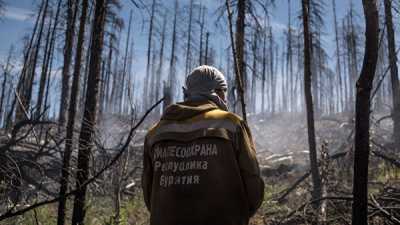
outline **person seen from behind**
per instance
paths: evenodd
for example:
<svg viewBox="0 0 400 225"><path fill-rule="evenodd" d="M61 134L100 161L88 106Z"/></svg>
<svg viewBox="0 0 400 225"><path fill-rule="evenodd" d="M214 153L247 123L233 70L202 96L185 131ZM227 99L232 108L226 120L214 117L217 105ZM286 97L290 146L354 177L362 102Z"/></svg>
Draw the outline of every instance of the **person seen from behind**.
<svg viewBox="0 0 400 225"><path fill-rule="evenodd" d="M184 92L184 101L167 107L159 122L150 129L145 138L143 164L142 184L144 199L147 207L150 212L150 225L247 225L251 216L253 216L262 203L264 191L264 184L261 178L254 145L250 131L245 122L237 115L228 111L226 100L227 83L222 73L213 67L204 65L196 68L187 76Z"/></svg>

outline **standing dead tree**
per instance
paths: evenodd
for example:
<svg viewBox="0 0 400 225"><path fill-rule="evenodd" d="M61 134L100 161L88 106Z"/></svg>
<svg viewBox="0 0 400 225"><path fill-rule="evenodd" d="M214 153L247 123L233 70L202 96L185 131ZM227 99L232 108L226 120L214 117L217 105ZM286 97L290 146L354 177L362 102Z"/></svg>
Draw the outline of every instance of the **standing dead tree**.
<svg viewBox="0 0 400 225"><path fill-rule="evenodd" d="M3 117L3 113L5 113L7 108L6 104L7 102L6 93L6 89L8 89L6 85L9 84L11 79L9 79L11 70L12 69L11 60L14 51L14 47L12 45L9 51L9 52L9 53L7 57L5 65L2 66L2 71L3 69L2 75L3 73L3 78L1 86L0 103L0 123L1 125L4 118Z"/></svg>
<svg viewBox="0 0 400 225"><path fill-rule="evenodd" d="M308 136L309 150L310 163L313 185L312 199L321 199L321 180L318 167L316 147L315 128L314 119L313 98L311 90L311 83L312 79L311 68L311 34L309 28L310 2L309 0L302 0L302 12L303 24L304 46L304 87L307 117ZM313 205L315 209L319 208L319 203Z"/></svg>
<svg viewBox="0 0 400 225"><path fill-rule="evenodd" d="M337 20L336 5L336 4L335 0L332 0L332 4L334 19L335 40L336 48L335 57L336 55L336 69L337 73L338 83L336 91L338 95L337 98L339 98L338 104L339 102L338 109L341 110L342 110L344 106L343 92L342 75L342 67L340 58L341 52L339 46L339 37Z"/></svg>
<svg viewBox="0 0 400 225"><path fill-rule="evenodd" d="M192 35L192 29L193 11L193 0L190 0L189 11L189 18L187 34L187 42L186 53L185 72L185 77L190 72L192 63L191 43Z"/></svg>
<svg viewBox="0 0 400 225"><path fill-rule="evenodd" d="M44 5L42 13L39 13L40 17L39 28L37 37L36 42L33 47L33 51L29 57L27 62L29 66L25 72L20 77L22 84L19 88L17 96L16 96L19 100L16 109L16 116L15 114L16 121L20 121L26 119L28 113L30 109L34 80L35 80L36 70L37 65L39 56L40 48L42 41L45 24L47 16L49 12L49 0L45 0L43 3Z"/></svg>
<svg viewBox="0 0 400 225"><path fill-rule="evenodd" d="M395 37L395 33L394 29L392 11L392 0L384 0L385 14L385 21L387 33L388 49L388 53L390 69L392 89L392 102L393 100L392 118L394 123L393 130L393 135L396 148L397 146L397 151L400 151L400 88L398 71L397 62L397 58Z"/></svg>
<svg viewBox="0 0 400 225"><path fill-rule="evenodd" d="M124 94L124 90L126 81L125 81L128 74L127 65L128 67L128 53L131 36L131 32L132 16L133 12L131 11L130 13L128 25L128 34L127 34L125 50L123 65L122 74L122 78L118 96L119 103L117 107L118 109L118 113L121 114L123 113L124 105L126 100Z"/></svg>
<svg viewBox="0 0 400 225"><path fill-rule="evenodd" d="M238 16L236 32L236 40L235 42L232 27L232 13L230 9L230 5L228 0L226 0L226 7L228 16L229 28L231 43L231 47L234 60L234 65L236 77L236 82L239 98L240 98L242 115L245 122L247 120L246 109L243 86L243 80L242 76L244 69L243 55L244 47L244 31L245 9L245 0L239 0L238 5ZM239 43L239 53L237 51L237 47Z"/></svg>
<svg viewBox="0 0 400 225"><path fill-rule="evenodd" d="M152 47L153 37L154 23L154 19L156 4L156 0L154 0L152 1L150 18L149 29L148 39L147 56L146 71L146 75L143 90L143 100L144 108L147 108L147 100L149 96L148 89L149 91L150 73L151 57Z"/></svg>
<svg viewBox="0 0 400 225"><path fill-rule="evenodd" d="M88 7L88 0L82 0L81 14L80 18L78 36L74 69L71 90L68 113L68 120L66 130L66 136L65 147L63 155L62 167L61 174L60 187L59 194L61 198L58 206L58 210L57 225L64 225L65 223L66 198L65 195L68 190L69 177L70 171L70 160L72 153L73 141L77 103L77 99L79 95L80 77L82 60L84 39L85 33L86 22Z"/></svg>
<svg viewBox="0 0 400 225"><path fill-rule="evenodd" d="M59 119L60 128L64 129L64 125L66 120L66 114L68 107L68 98L70 90L69 82L70 80L70 70L72 62L73 47L75 35L75 22L79 4L79 0L67 0L67 12L65 36L64 53L64 61L62 71L62 82L60 102Z"/></svg>
<svg viewBox="0 0 400 225"><path fill-rule="evenodd" d="M86 192L87 186L82 185L88 180L89 174L89 164L94 135L94 127L96 123L99 93L100 79L100 73L102 53L103 48L104 30L108 6L107 0L95 0L95 7L94 18L92 28L91 52L90 57L88 83L86 94L83 118L80 132L79 141L78 164L76 185L78 190L75 195L72 222L73 225L82 224L85 216L85 208Z"/></svg>
<svg viewBox="0 0 400 225"><path fill-rule="evenodd" d="M169 64L168 79L168 80L164 88L164 95L166 99L163 106L164 109L173 102L174 102L176 90L175 79L176 81L176 52L175 54L176 49L177 29L177 23L178 9L179 5L178 4L178 0L175 0L174 9L174 13L173 26L171 42L171 52Z"/></svg>
<svg viewBox="0 0 400 225"><path fill-rule="evenodd" d="M48 81L50 78L51 70L51 66L53 59L55 40L56 42L56 34L57 28L59 24L59 18L61 7L62 0L58 0L55 17L54 18L54 23L51 27L51 22L50 20L48 32L46 40L46 46L44 52L44 56L43 60L38 93L36 104L36 117L42 113L42 109L45 108L45 92ZM42 106L44 103L44 107Z"/></svg>
<svg viewBox="0 0 400 225"><path fill-rule="evenodd" d="M363 64L360 76L357 82L356 109L355 126L355 140L354 163L353 194L354 200L352 214L352 225L368 225L368 170L370 146L370 136L369 132L370 124L370 97L377 64L379 39L379 19L376 0L362 0L363 4L366 28L365 34L366 34L365 50Z"/></svg>

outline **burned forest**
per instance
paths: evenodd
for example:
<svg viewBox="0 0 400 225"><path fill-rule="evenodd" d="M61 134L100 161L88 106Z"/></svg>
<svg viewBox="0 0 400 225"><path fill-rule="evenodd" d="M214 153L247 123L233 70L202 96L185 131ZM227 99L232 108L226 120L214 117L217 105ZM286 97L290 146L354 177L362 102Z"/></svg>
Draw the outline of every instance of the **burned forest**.
<svg viewBox="0 0 400 225"><path fill-rule="evenodd" d="M188 119L176 107L194 98L190 94L191 74L205 64L221 72L225 87L213 89L213 96L224 102L212 104L223 111L216 116L203 117L215 121L227 112L231 121L239 121L245 144L251 145L255 155L243 155L240 148L234 159L241 164L244 156L255 161L258 175L264 184L262 201L243 225L290 225L313 224L391 225L400 224L400 0L17 0L0 0L0 225L122 225L127 224L158 225L152 216L153 212L171 211L148 205L172 185L185 184L177 198L169 198L171 210L182 202L190 202L183 214L199 204L190 188L203 181L206 173L214 173L212 161L205 160L230 149L239 149L243 142L235 142L223 149L212 144L200 144L171 152L167 146L149 154L159 141L172 140L172 132L181 132L177 139L189 144L191 132L205 129L195 117ZM162 177L158 184L165 189L148 197L147 188L155 192L158 180L151 175L150 182L143 179L151 168L175 175L175 171L186 171L184 177ZM209 133L217 137L217 143L239 137L230 128L217 135L221 128L211 126L198 135L201 143ZM172 155L189 160L191 164L162 163L150 161ZM161 138L162 125L176 119L177 123L167 128L170 136ZM221 182L215 181L206 185L207 190L216 193ZM216 197L207 196L201 201L224 206ZM246 182L248 170L239 166L240 182ZM243 190L251 198L257 195L245 184ZM202 161L193 161L197 151L204 155ZM227 127L226 117L217 124ZM192 170L204 175L186 175ZM210 218L222 216L215 210ZM236 187L225 186L228 194ZM233 207L228 202L222 212ZM230 176L219 179L236 179Z"/></svg>

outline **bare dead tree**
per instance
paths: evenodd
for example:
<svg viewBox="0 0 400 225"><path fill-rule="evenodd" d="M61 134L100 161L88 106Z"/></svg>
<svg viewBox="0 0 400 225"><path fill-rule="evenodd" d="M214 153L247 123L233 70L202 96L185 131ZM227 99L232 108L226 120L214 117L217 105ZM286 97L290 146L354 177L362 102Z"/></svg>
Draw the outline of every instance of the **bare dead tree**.
<svg viewBox="0 0 400 225"><path fill-rule="evenodd" d="M60 100L59 119L60 128L64 128L65 123L66 119L66 115L68 108L68 98L70 91L69 80L70 82L70 69L72 62L73 47L75 35L75 24L78 11L79 4L79 0L67 0L67 4L66 15L67 13L66 23L65 38L64 49L62 75L62 83Z"/></svg>
<svg viewBox="0 0 400 225"><path fill-rule="evenodd" d="M45 23L49 10L49 0L44 0L44 4L43 13L41 14L41 18L39 24L39 30L38 34L32 55L29 59L29 66L28 75L23 77L23 84L19 90L19 97L20 99L19 104L17 104L15 120L18 121L26 119L26 112L28 112L30 108L31 99L32 97L33 85L36 73L36 68L39 56L40 48L42 42L43 34Z"/></svg>
<svg viewBox="0 0 400 225"><path fill-rule="evenodd" d="M67 193L68 189L70 170L70 159L72 154L74 134L76 111L77 103L77 99L79 95L79 88L83 50L86 22L88 7L88 0L82 0L81 14L80 18L79 27L76 50L75 53L76 54L74 67L72 84L71 88L66 131L66 136L65 147L63 155L60 184L59 196L61 197L59 203L58 208L57 225L65 225L66 203L67 199L64 195Z"/></svg>
<svg viewBox="0 0 400 225"><path fill-rule="evenodd" d="M164 20L161 33L161 38L159 54L159 58L158 67L156 73L155 92L155 97L154 101L155 101L160 98L161 92L160 94L161 87L161 83L163 70L164 60L164 52L165 46L166 32L167 18L167 14L165 13L163 17L164 17L163 21Z"/></svg>
<svg viewBox="0 0 400 225"><path fill-rule="evenodd" d="M0 105L0 125L3 120L3 112L6 112L6 100L5 96L6 96L7 83L11 82L9 80L11 69L12 69L11 60L14 51L14 47L12 46L11 46L9 51L5 65L3 66L2 67L3 73L2 71L3 76L3 80L1 86Z"/></svg>
<svg viewBox="0 0 400 225"><path fill-rule="evenodd" d="M168 79L164 89L164 96L166 96L166 100L163 107L164 109L174 101L176 93L176 88L175 84L176 76L176 52L175 54L176 49L177 29L177 19L179 6L178 4L178 0L175 0L174 9L174 15L173 26L171 42L171 52L169 64Z"/></svg>
<svg viewBox="0 0 400 225"><path fill-rule="evenodd" d="M258 72L258 67L257 69L258 64L257 59L258 61L258 47L259 35L259 31L260 30L256 29L254 31L252 43L252 52L253 56L252 69L252 74L251 93L251 98L250 96L251 102L251 109L252 113L255 113L256 111L256 96Z"/></svg>
<svg viewBox="0 0 400 225"><path fill-rule="evenodd" d="M355 138L354 161L353 195L354 201L353 200L352 221L353 225L368 225L368 171L370 144L369 124L370 118L370 96L376 68L378 54L379 36L379 19L376 0L362 0L363 4L366 29L365 55L360 76L357 82L356 109L355 126Z"/></svg>
<svg viewBox="0 0 400 225"><path fill-rule="evenodd" d="M126 40L125 52L123 65L122 74L122 78L120 82L121 82L118 98L120 99L120 103L118 107L118 111L121 115L122 114L124 106L124 101L125 101L124 97L124 93L125 81L128 71L127 72L128 57L128 53L131 36L131 32L132 18L133 13L131 10L130 13L128 25L128 32Z"/></svg>
<svg viewBox="0 0 400 225"><path fill-rule="evenodd" d="M304 83L305 99L307 111L308 142L309 146L309 152L311 172L312 176L313 186L312 199L321 199L321 180L318 167L316 146L315 131L314 116L313 101L313 97L311 91L311 83L312 79L311 68L311 42L310 38L311 36L309 28L310 0L302 0L302 11L303 25L304 47ZM319 209L319 204L314 204L315 209Z"/></svg>
<svg viewBox="0 0 400 225"><path fill-rule="evenodd" d="M336 97L339 98L339 108L343 110L344 106L343 98L342 94L344 90L344 88L342 82L342 67L340 58L341 54L341 52L339 46L339 35L337 19L336 7L336 3L335 0L332 0L332 4L334 19L335 38L336 50L335 54L336 56L336 67L337 75L336 75L338 79L337 92L338 96Z"/></svg>
<svg viewBox="0 0 400 225"><path fill-rule="evenodd" d="M261 79L261 112L264 116L265 112L265 94L266 96L265 89L266 78L267 62L267 45L266 47L267 41L266 28L264 28L262 32L262 47L262 63L261 68L262 66Z"/></svg>
<svg viewBox="0 0 400 225"><path fill-rule="evenodd" d="M230 36L232 53L234 61L235 75L237 89L241 104L241 108L242 114L244 121L247 121L246 107L244 95L243 84L242 72L244 71L243 67L244 65L243 61L244 41L244 33L240 34L237 32L244 32L245 7L245 0L239 0L238 7L238 11L239 11L238 15L236 35L236 41L235 43L234 35L232 29L232 13L230 9L230 5L228 0L226 0L225 5L227 10ZM240 43L241 53L237 53L237 44Z"/></svg>
<svg viewBox="0 0 400 225"><path fill-rule="evenodd" d="M74 205L72 220L72 225L82 224L85 216L85 208L86 192L87 186L81 186L88 180L89 174L89 160L93 143L94 126L95 126L97 118L97 111L100 79L100 70L103 46L104 30L108 6L107 2L104 0L96 0L95 5L94 19L92 27L92 38L91 49L90 64L87 89L83 116L79 140L78 164L76 185L78 189L77 193L75 194Z"/></svg>
<svg viewBox="0 0 400 225"><path fill-rule="evenodd" d="M392 5L392 0L384 0L385 14L385 21L387 33L388 48L388 52L391 78L392 90L392 100L393 104L392 117L394 125L393 128L393 135L395 144L398 152L400 149L400 93L399 74L398 76L397 58L396 47L394 25L393 26Z"/></svg>
<svg viewBox="0 0 400 225"><path fill-rule="evenodd" d="M143 89L143 98L144 108L147 108L147 101L149 93L148 92L150 76L151 56L152 46L153 36L154 22L154 18L156 6L156 0L154 0L152 1L151 10L150 20L149 27L148 40L147 54L146 73L145 81Z"/></svg>
<svg viewBox="0 0 400 225"><path fill-rule="evenodd" d="M186 52L185 71L185 77L189 73L191 69L192 59L191 47L192 29L193 11L193 0L190 0L189 11L189 18L187 34Z"/></svg>
<svg viewBox="0 0 400 225"><path fill-rule="evenodd" d="M200 39L199 44L200 42L199 51L199 65L202 65L203 63L203 37L204 33L205 19L205 15L207 11L207 8L205 6L201 6L200 9L200 14L201 18L199 22L200 30Z"/></svg>
<svg viewBox="0 0 400 225"><path fill-rule="evenodd" d="M36 115L37 115L41 114L42 107L44 99L45 92L49 77L49 68L52 61L53 52L56 39L56 32L57 27L59 24L59 16L61 9L61 5L62 1L58 0L55 17L54 18L54 22L53 26L51 26L51 22L50 20L46 43L46 46L44 52L44 57L42 65L42 69L41 74L38 94L36 104ZM50 72L51 74L51 69Z"/></svg>

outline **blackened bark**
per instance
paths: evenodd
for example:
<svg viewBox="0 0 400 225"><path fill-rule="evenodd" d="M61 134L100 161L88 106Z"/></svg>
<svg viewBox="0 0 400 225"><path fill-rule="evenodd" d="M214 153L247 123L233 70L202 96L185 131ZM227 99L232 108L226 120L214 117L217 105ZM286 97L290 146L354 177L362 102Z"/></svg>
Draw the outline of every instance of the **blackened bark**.
<svg viewBox="0 0 400 225"><path fill-rule="evenodd" d="M365 50L363 64L360 76L357 82L356 109L355 128L355 140L354 163L353 192L352 223L354 225L368 225L368 171L370 144L369 126L370 118L370 96L376 69L378 55L379 29L379 20L376 0L362 0L363 4L366 28L365 34L366 36Z"/></svg>
<svg viewBox="0 0 400 225"><path fill-rule="evenodd" d="M39 55L40 48L42 40L43 32L48 11L49 1L45 0L43 12L40 23L39 27L39 31L33 53L32 58L29 58L29 75L24 79L20 96L20 102L17 106L16 113L16 121L20 121L26 119L26 113L29 112L32 95L33 85L36 73L36 67Z"/></svg>
<svg viewBox="0 0 400 225"><path fill-rule="evenodd" d="M187 76L191 69L191 40L192 26L193 8L193 0L190 0L189 13L189 19L187 35L188 35L187 39L186 48L186 55L185 72L185 76Z"/></svg>
<svg viewBox="0 0 400 225"><path fill-rule="evenodd" d="M275 63L274 44L274 40L272 31L272 27L269 23L269 19L268 22L268 27L269 47L269 64L270 88L271 93L270 98L271 96L270 105L271 105L270 110L272 114L275 114L276 108L276 83L275 72L276 70L274 69ZM276 53L278 52L277 50Z"/></svg>
<svg viewBox="0 0 400 225"><path fill-rule="evenodd" d="M63 163L61 173L60 188L59 193L60 199L58 207L58 214L57 225L64 225L65 223L66 198L65 195L68 190L69 177L70 173L70 160L72 152L76 111L77 103L77 99L79 95L79 91L80 75L82 59L83 48L85 31L85 25L87 16L88 4L88 0L82 0L82 4L80 21L78 37L76 49L76 54L73 75L73 79L71 88L69 105L68 114L68 118L66 130L66 135L65 148L63 156Z"/></svg>
<svg viewBox="0 0 400 225"><path fill-rule="evenodd" d="M243 90L244 79L243 79L245 71L244 53L245 45L245 24L246 4L246 0L238 0L237 6L238 14L236 23L235 44L235 52L233 57L236 58L235 67L236 77L237 81L236 81L239 94L241 101L241 109L243 118L246 122L247 118L246 112L245 95L245 90Z"/></svg>
<svg viewBox="0 0 400 225"><path fill-rule="evenodd" d="M167 18L166 14L164 15L164 19L163 26L161 36L160 50L159 57L159 62L156 74L155 91L155 97L154 101L158 101L156 100L160 98L161 92L160 94L161 88L161 79L163 67L164 57L164 50L166 35L166 23L168 19Z"/></svg>
<svg viewBox="0 0 400 225"><path fill-rule="evenodd" d="M47 77L47 72L49 59L51 54L50 49L50 39L52 24L52 18L50 18L49 26L47 31L45 48L44 49L43 63L42 64L40 79L39 83L39 87L35 112L35 117L39 115L40 115L42 104L45 89Z"/></svg>
<svg viewBox="0 0 400 225"><path fill-rule="evenodd" d="M317 199L321 198L321 180L318 168L315 132L314 116L313 105L313 98L311 90L312 75L311 70L311 45L309 25L310 5L309 0L302 0L302 16L303 20L304 50L304 90L306 106L307 116L308 135L309 151L310 164L313 184L312 198ZM314 208L319 208L319 203L314 204Z"/></svg>
<svg viewBox="0 0 400 225"><path fill-rule="evenodd" d="M206 44L204 58L204 64L206 64L206 66L209 62L209 39L210 33L208 32L206 32Z"/></svg>
<svg viewBox="0 0 400 225"><path fill-rule="evenodd" d="M200 37L199 46L200 44L199 51L199 65L202 65L203 63L203 37L205 21L205 17L206 7L200 7L201 20L200 21Z"/></svg>
<svg viewBox="0 0 400 225"><path fill-rule="evenodd" d="M119 95L118 97L120 101L118 107L118 113L121 114L123 113L123 110L125 102L124 96L125 80L128 72L127 70L128 52L129 47L131 30L132 18L132 11L130 11L130 14L128 28L128 34L126 40L125 52L124 59L122 75L121 83L119 91Z"/></svg>
<svg viewBox="0 0 400 225"><path fill-rule="evenodd" d="M153 0L152 2L150 20L149 30L148 41L147 55L146 74L145 81L143 89L143 97L142 101L145 109L147 108L148 104L147 105L149 95L148 91L149 85L150 75L151 55L153 35L154 23L154 17L156 0Z"/></svg>
<svg viewBox="0 0 400 225"><path fill-rule="evenodd" d="M46 39L45 55L42 67L39 89L37 100L36 116L39 116L41 112L42 108L42 104L43 104L47 81L49 79L48 74L49 76L49 67L52 59L53 49L54 44L56 35L56 29L58 25L58 22L61 5L62 0L59 0L57 6L56 13L53 26L51 26L51 21L49 25L48 35Z"/></svg>
<svg viewBox="0 0 400 225"><path fill-rule="evenodd" d="M261 91L261 112L263 116L265 112L265 91L266 73L266 68L267 64L266 57L266 44L267 40L266 30L264 30L263 33L263 41L262 60L262 66Z"/></svg>
<svg viewBox="0 0 400 225"><path fill-rule="evenodd" d="M178 0L175 0L175 4L174 8L175 12L174 13L173 28L171 42L172 40L171 47L171 52L169 66L168 78L168 82L166 86L164 83L164 95L167 94L167 97L168 96L164 102L164 104L163 108L166 109L166 108L170 103L174 102L176 88L175 84L176 76L175 72L177 71L175 70L176 58L175 52L176 46L176 42L177 22L178 4Z"/></svg>
<svg viewBox="0 0 400 225"><path fill-rule="evenodd" d="M6 110L6 104L5 97L6 89L6 85L8 81L9 72L11 64L11 58L13 51L13 47L11 47L9 53L8 58L7 56L6 64L3 68L3 81L1 87L0 106L0 124L2 123L3 117L3 112L7 111Z"/></svg>
<svg viewBox="0 0 400 225"><path fill-rule="evenodd" d="M343 97L342 93L346 90L343 90L342 77L342 73L340 56L341 54L339 46L339 40L338 27L337 20L336 5L335 0L332 0L332 4L334 17L335 40L336 48L336 64L337 74L339 85L338 83L337 94L338 94L337 98L339 98L339 109L343 110L344 106Z"/></svg>
<svg viewBox="0 0 400 225"><path fill-rule="evenodd" d="M65 35L64 54L64 60L62 72L62 82L60 102L59 115L59 127L64 129L66 118L66 114L68 107L68 98L70 91L70 84L69 86L70 78L70 69L72 61L73 47L75 32L75 24L77 12L78 10L79 0L68 0L67 5L68 3L67 10L67 19Z"/></svg>
<svg viewBox="0 0 400 225"><path fill-rule="evenodd" d="M392 9L392 0L384 0L385 10L385 22L387 31L388 51L389 60L390 66L391 79L392 89L392 96L393 106L392 117L394 124L393 130L393 134L395 145L398 151L400 151L400 94L399 79L397 63L396 45L395 38L395 34L393 22Z"/></svg>
<svg viewBox="0 0 400 225"><path fill-rule="evenodd" d="M89 172L89 164L94 135L94 130L96 123L99 94L100 78L100 72L102 53L103 48L104 30L106 18L107 7L106 0L96 0L95 5L94 20L92 26L92 33L90 62L89 67L88 84L86 93L84 110L79 139L78 163L76 183L77 191L75 195L72 221L72 225L81 224L83 223L85 215L85 208L86 192L87 186L83 184L88 180Z"/></svg>
<svg viewBox="0 0 400 225"><path fill-rule="evenodd" d="M29 65L29 60L35 36L38 28L41 15L42 14L45 3L45 1L43 0L40 5L39 12L36 18L35 23L31 37L27 47L25 50L24 54L23 65L19 78L16 90L16 94L17 93L14 97L10 107L10 111L7 113L6 120L6 127L7 129L11 128L12 118L17 100L17 94L21 95L23 91L23 84L27 73L27 69Z"/></svg>
<svg viewBox="0 0 400 225"><path fill-rule="evenodd" d="M234 61L234 67L237 92L240 99L242 114L244 121L247 122L246 109L245 101L244 97L243 82L242 74L240 72L239 59L237 51L237 46L236 46L238 39L234 40L234 36L232 26L232 13L231 13L229 0L225 0L225 5L227 10L228 18L228 26L230 34L231 48ZM239 12L238 15L237 26L239 22L240 24L239 19L243 21L243 30L242 30L244 33L244 28L245 4L244 0L239 0L238 7L238 11L243 10L243 12ZM245 34L243 33L242 35L238 34L238 28L236 31L236 38L240 37L241 36ZM244 44L244 40L242 40L238 43ZM243 16L242 18L238 18L241 16ZM241 61L243 62L243 57ZM243 49L243 45L242 46Z"/></svg>
<svg viewBox="0 0 400 225"><path fill-rule="evenodd" d="M252 113L255 113L256 111L256 80L258 75L257 74L257 65L258 55L257 57L258 49L258 45L257 47L258 41L258 30L255 30L253 35L252 48L253 57L252 62L252 74L251 93L251 109Z"/></svg>

